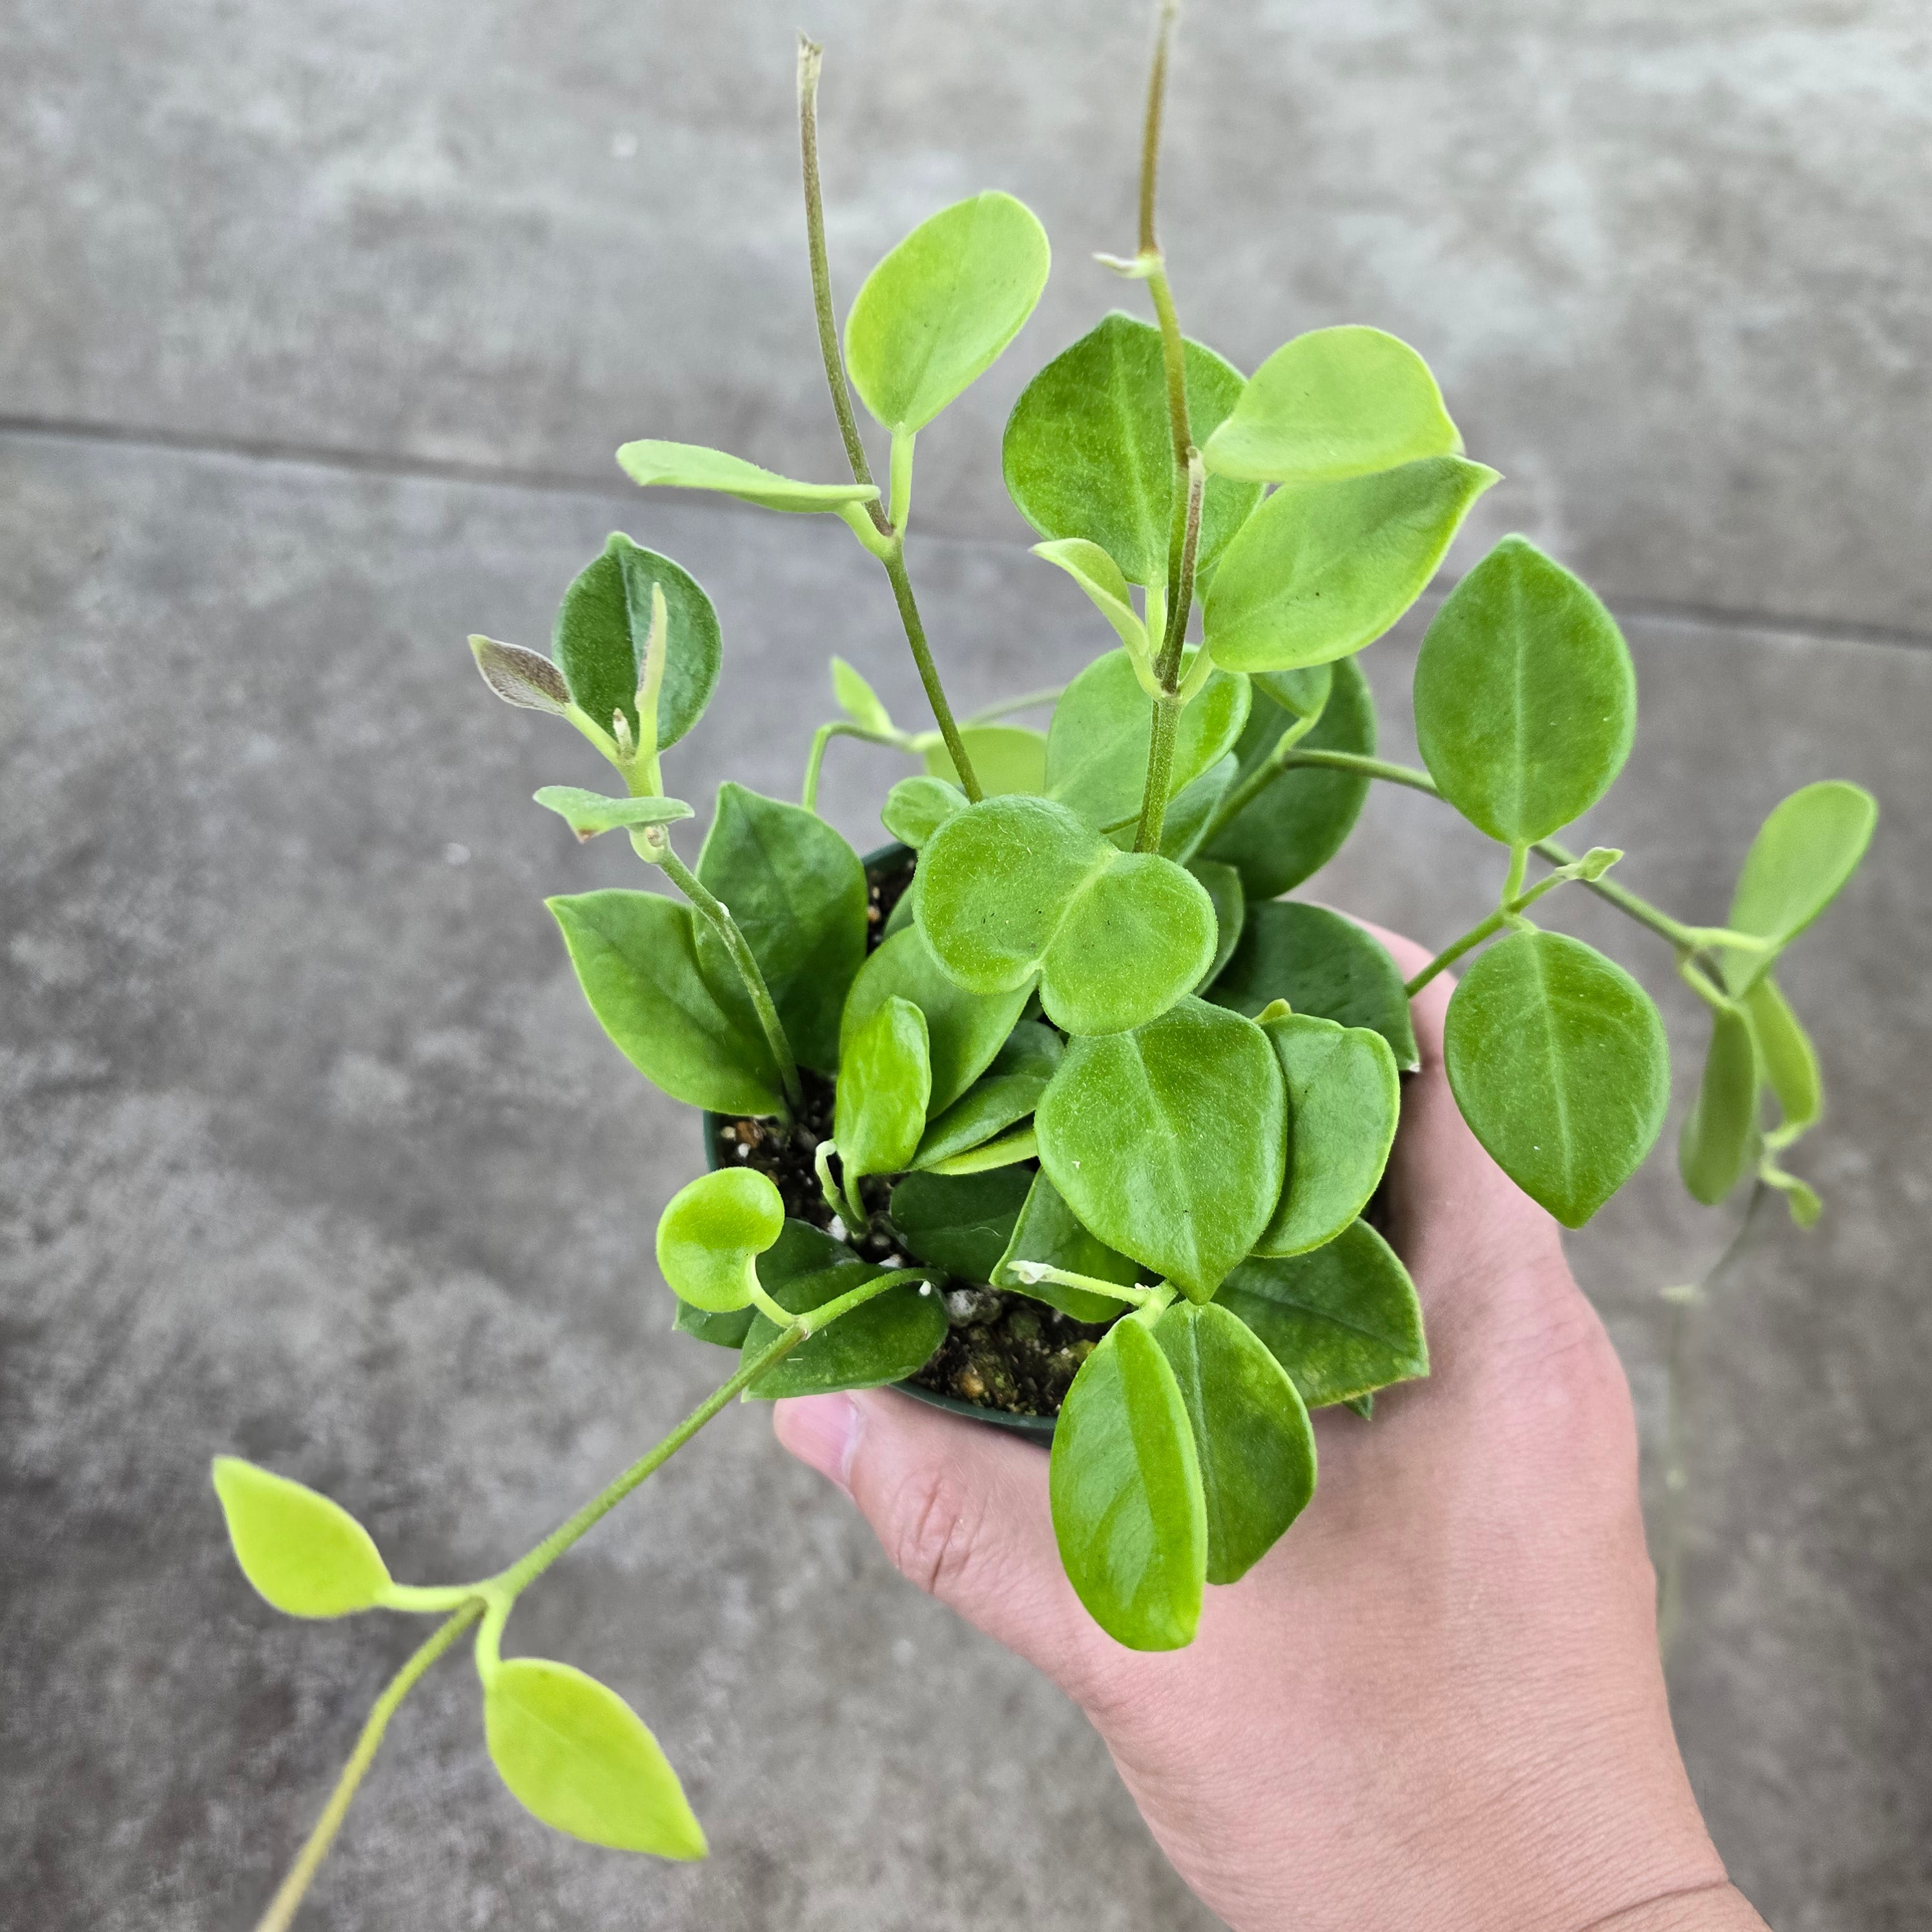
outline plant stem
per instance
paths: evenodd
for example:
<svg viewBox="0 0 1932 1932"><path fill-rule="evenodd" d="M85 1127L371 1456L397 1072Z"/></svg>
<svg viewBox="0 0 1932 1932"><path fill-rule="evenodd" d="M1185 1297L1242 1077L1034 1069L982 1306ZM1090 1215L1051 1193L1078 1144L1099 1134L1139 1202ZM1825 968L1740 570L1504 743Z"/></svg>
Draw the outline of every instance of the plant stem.
<svg viewBox="0 0 1932 1932"><path fill-rule="evenodd" d="M796 1060L755 957L728 908L710 892L678 857L662 827L651 827L636 842L641 856L659 866L710 925L724 944L746 986L777 1067L784 1094L795 1117L802 1113L803 1095Z"/></svg>
<svg viewBox="0 0 1932 1932"><path fill-rule="evenodd" d="M1233 787L1217 808L1201 840L1199 848L1204 851L1221 831L1286 769L1288 754L1319 720L1319 714L1307 718L1298 718L1282 734L1270 754L1246 776Z"/></svg>
<svg viewBox="0 0 1932 1932"><path fill-rule="evenodd" d="M804 809L816 812L816 799L825 756L831 738L844 736L904 750L912 748L902 734L889 736L847 721L834 719L820 726L815 733L808 757L802 788L801 804Z"/></svg>
<svg viewBox="0 0 1932 1932"><path fill-rule="evenodd" d="M928 703L945 742L962 788L970 802L980 802L984 795L943 689L932 655L904 560L902 542L896 538L891 548L880 556L892 586L902 623Z"/></svg>
<svg viewBox="0 0 1932 1932"><path fill-rule="evenodd" d="M1513 849L1509 873L1498 904L1492 913L1434 957L1405 985L1406 996L1411 999L1443 970L1504 927L1516 922L1527 908L1560 885L1581 878L1573 860L1570 867L1553 872L1526 891L1522 889L1527 847L1520 846Z"/></svg>
<svg viewBox="0 0 1932 1932"><path fill-rule="evenodd" d="M1196 453L1191 454L1187 467L1181 550L1168 615L1167 639L1156 668L1160 692L1153 705L1148 766L1135 850L1143 854L1159 850L1172 780L1173 748L1179 716L1185 702L1179 691L1179 656L1191 603L1204 472Z"/></svg>
<svg viewBox="0 0 1932 1932"><path fill-rule="evenodd" d="M373 1705L354 1748L322 1814L259 1923L258 1932L286 1932L342 1823L358 1788L375 1756L390 1718L419 1678L483 1613L484 1601L477 1597L456 1611L409 1658Z"/></svg>

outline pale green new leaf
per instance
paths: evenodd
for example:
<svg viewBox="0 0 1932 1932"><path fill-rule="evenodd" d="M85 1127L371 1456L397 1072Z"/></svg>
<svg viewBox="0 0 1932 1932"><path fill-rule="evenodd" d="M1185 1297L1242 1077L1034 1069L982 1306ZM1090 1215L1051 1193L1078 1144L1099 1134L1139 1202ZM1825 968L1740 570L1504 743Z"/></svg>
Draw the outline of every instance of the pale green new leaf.
<svg viewBox="0 0 1932 1932"><path fill-rule="evenodd" d="M624 444L616 452L616 460L632 479L642 486L661 485L722 493L777 512L836 513L843 505L875 500L879 494L876 486L856 483L816 484L799 482L779 476L736 456L705 446L645 439Z"/></svg>
<svg viewBox="0 0 1932 1932"><path fill-rule="evenodd" d="M830 659L831 678L836 700L850 721L864 730L885 736L893 735L896 728L884 703L866 679L846 661L835 655Z"/></svg>
<svg viewBox="0 0 1932 1932"><path fill-rule="evenodd" d="M898 781L891 789L880 814L884 828L900 842L916 850L922 849L946 820L965 808L968 802L962 791L945 780L924 774Z"/></svg>
<svg viewBox="0 0 1932 1932"><path fill-rule="evenodd" d="M698 1177L674 1195L658 1221L655 1247L659 1270L680 1300L712 1314L727 1314L749 1305L756 1257L777 1242L786 1219L779 1190L766 1174L748 1167L719 1168Z"/></svg>
<svg viewBox="0 0 1932 1932"><path fill-rule="evenodd" d="M1767 975L1754 985L1742 1001L1756 1038L1760 1066L1784 1117L1774 1135L1778 1144L1788 1144L1822 1118L1823 1103L1821 1072L1815 1048L1774 980Z"/></svg>
<svg viewBox="0 0 1932 1932"><path fill-rule="evenodd" d="M1752 1026L1743 1011L1720 1008L1713 1011L1713 1030L1696 1101L1682 1124L1678 1148L1680 1174L1692 1198L1706 1205L1718 1204L1740 1180L1753 1154L1756 1138L1760 1069Z"/></svg>
<svg viewBox="0 0 1932 1932"><path fill-rule="evenodd" d="M850 1188L856 1177L901 1172L910 1164L925 1123L931 1088L927 1024L920 1009L901 997L892 996L848 1035L838 1078L835 1108L834 1137Z"/></svg>
<svg viewBox="0 0 1932 1932"><path fill-rule="evenodd" d="M935 1114L925 1131L911 1166L916 1170L931 1168L980 1148L1031 1114L1064 1053L1064 1044L1057 1032L1036 1021L1018 1024L985 1074L943 1112Z"/></svg>
<svg viewBox="0 0 1932 1932"><path fill-rule="evenodd" d="M617 798L574 787L548 786L533 794L534 802L564 818L578 840L585 842L604 832L673 823L694 816L693 808L684 801L658 796Z"/></svg>
<svg viewBox="0 0 1932 1932"><path fill-rule="evenodd" d="M367 1530L339 1504L310 1488L238 1458L224 1456L214 1459L212 1476L237 1560L249 1582L272 1606L286 1614L308 1618L332 1618L374 1607L381 1603L392 1579Z"/></svg>
<svg viewBox="0 0 1932 1932"><path fill-rule="evenodd" d="M1769 940L1772 946L1760 953L1732 949L1722 955L1725 980L1733 992L1743 992L1770 970L1780 950L1818 917L1855 872L1868 845L1878 818L1876 801L1864 788L1838 780L1810 784L1784 800L1767 817L1753 842L1738 878L1727 922L1730 928Z"/></svg>
<svg viewBox="0 0 1932 1932"><path fill-rule="evenodd" d="M985 796L1042 794L1046 788L1046 734L1028 727L994 724L963 727L960 734ZM935 733L922 736L918 745L928 775L956 784L958 777L943 740Z"/></svg>
<svg viewBox="0 0 1932 1932"><path fill-rule="evenodd" d="M1142 620L1132 606L1130 586L1112 556L1096 543L1077 538L1034 544L1032 553L1058 566L1074 580L1114 629L1126 650L1144 658L1150 656L1150 641Z"/></svg>

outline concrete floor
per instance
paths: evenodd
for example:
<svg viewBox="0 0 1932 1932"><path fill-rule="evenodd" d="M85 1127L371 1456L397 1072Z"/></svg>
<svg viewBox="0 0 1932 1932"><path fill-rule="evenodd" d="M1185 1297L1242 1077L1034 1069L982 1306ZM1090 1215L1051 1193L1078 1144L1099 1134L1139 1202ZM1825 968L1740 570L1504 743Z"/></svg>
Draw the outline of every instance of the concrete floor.
<svg viewBox="0 0 1932 1932"><path fill-rule="evenodd" d="M727 682L675 781L701 800L724 776L794 791L838 650L920 716L889 598L841 530L728 506L639 497L608 464L624 437L680 434L836 474L802 292L789 127L789 18L746 0L709 8L22 1L0 22L9 273L0 292L0 1919L10 1927L242 1928L260 1910L370 1698L410 1641L400 1619L292 1625L261 1606L232 1570L205 1462L232 1448L328 1490L414 1578L477 1574L526 1545L707 1385L718 1358L666 1332L656 1211L698 1161L689 1117L640 1083L582 1006L541 903L544 894L628 877L614 842L579 848L527 794L545 781L597 782L569 735L488 698L462 646L471 629L540 642L559 592L610 528L626 527L690 567L724 622ZM1177 81L1168 221L1184 315L1246 365L1296 328L1372 320L1412 336L1436 361L1473 452L1510 481L1484 501L1484 539L1522 527L1585 569L1623 617L1638 660L1643 726L1630 770L1586 831L1630 850L1630 881L1687 916L1718 916L1763 811L1820 776L1873 787L1886 812L1868 871L1791 958L1786 983L1826 1058L1832 1115L1798 1162L1828 1199L1810 1238L1766 1214L1717 1287L1691 1380L1688 1606L1672 1682L1690 1763L1733 1874L1781 1932L1916 1928L1932 1918L1931 1046L1915 950L1931 912L1932 29L1910 0L1199 1ZM568 1657L623 1688L663 1736L710 1830L708 1864L668 1869L569 1844L496 1787L472 1681L434 1678L398 1722L304 1924L440 1928L1203 1928L1082 1722L1018 1664L901 1584L845 1508L773 1449L761 1414L726 1418L532 1597L512 1627L522 1648ZM1123 292L1082 260L1124 242L1130 200L1136 20L1086 5L828 4L830 219L842 288L930 206L982 184L1027 194L1058 250L1040 318L982 388L921 440L921 594L964 706L1066 676L1108 639L1076 592L1026 555L997 484L1005 401L1039 361ZM1628 1364L1653 1448L1664 1425L1658 1289L1700 1273L1735 1220L1682 1200L1667 1151L1574 1244ZM1494 871L1481 844L1429 800L1382 793L1318 890L1439 941L1468 922ZM1681 1101L1700 1046L1667 959L1588 902L1574 926L1639 969L1664 1002ZM836 748L829 808L862 845L898 766L887 754ZM1365 659L1402 756L1418 621Z"/></svg>

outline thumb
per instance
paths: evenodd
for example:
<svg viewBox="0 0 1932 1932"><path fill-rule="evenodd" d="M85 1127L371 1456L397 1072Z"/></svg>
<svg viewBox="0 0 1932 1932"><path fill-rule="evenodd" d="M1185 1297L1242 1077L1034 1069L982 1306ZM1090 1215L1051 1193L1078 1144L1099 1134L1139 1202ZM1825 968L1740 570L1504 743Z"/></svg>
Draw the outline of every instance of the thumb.
<svg viewBox="0 0 1932 1932"><path fill-rule="evenodd" d="M872 1528L889 1559L903 1575L1043 1672L1082 1702L1104 1640L1074 1596L1060 1561L1049 1514L1047 1454L1000 1430L948 1414L887 1390L787 1399L775 1405L774 1430L784 1448L846 1490Z"/></svg>

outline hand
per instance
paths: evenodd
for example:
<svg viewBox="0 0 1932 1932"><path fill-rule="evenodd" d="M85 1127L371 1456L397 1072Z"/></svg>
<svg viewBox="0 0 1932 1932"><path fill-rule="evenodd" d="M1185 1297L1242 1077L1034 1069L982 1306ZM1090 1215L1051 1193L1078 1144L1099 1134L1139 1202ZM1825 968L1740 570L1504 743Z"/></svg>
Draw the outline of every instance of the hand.
<svg viewBox="0 0 1932 1932"><path fill-rule="evenodd" d="M775 1425L784 1446L849 1492L901 1571L1049 1676L1094 1723L1154 1834L1188 1884L1238 1932L1411 1931L1762 1928L1756 1912L1728 1886L1691 1794L1672 1735L1658 1649L1652 1576L1638 1506L1636 1436L1628 1386L1604 1328L1567 1270L1556 1227L1481 1151L1453 1104L1440 1052L1449 982L1438 978L1414 1004L1423 1069L1408 1084L1390 1173L1390 1239L1412 1271L1426 1314L1432 1375L1379 1396L1372 1423L1338 1410L1317 1418L1320 1483L1312 1505L1270 1554L1236 1586L1208 1591L1197 1640L1187 1650L1150 1656L1121 1648L1091 1623L1063 1576L1048 1516L1046 1456L1036 1447L884 1391L782 1402ZM1426 956L1409 942L1382 934L1406 972Z"/></svg>

